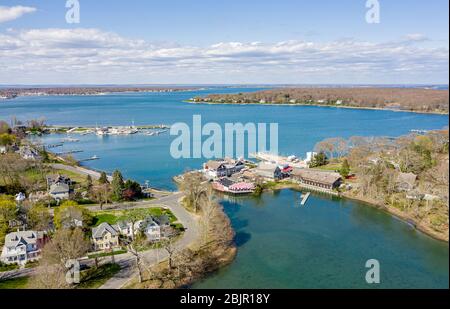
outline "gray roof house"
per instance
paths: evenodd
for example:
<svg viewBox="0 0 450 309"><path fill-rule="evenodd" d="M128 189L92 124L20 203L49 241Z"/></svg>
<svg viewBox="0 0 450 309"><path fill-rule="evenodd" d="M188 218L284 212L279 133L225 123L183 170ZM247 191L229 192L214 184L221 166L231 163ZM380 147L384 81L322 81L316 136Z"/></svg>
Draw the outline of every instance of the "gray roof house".
<svg viewBox="0 0 450 309"><path fill-rule="evenodd" d="M69 197L70 189L69 185L68 185L64 183L57 183L50 186L49 194L55 199L58 200L68 199Z"/></svg>
<svg viewBox="0 0 450 309"><path fill-rule="evenodd" d="M114 227L108 223L104 222L99 225L99 226L92 229L92 237L95 250L112 250L112 249L120 246L119 241L119 233L116 227Z"/></svg>

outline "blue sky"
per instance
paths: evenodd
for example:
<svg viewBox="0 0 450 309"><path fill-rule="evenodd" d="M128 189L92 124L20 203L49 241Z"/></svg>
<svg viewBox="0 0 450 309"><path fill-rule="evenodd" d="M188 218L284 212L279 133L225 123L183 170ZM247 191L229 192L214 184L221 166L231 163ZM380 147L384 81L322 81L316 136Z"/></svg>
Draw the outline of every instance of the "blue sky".
<svg viewBox="0 0 450 309"><path fill-rule="evenodd" d="M226 1L200 0L131 0L127 1L79 0L81 8L81 23L67 24L65 18L65 0L51 1L10 1L0 0L0 84L23 83L227 83L448 83L448 0L400 0L392 1L380 0L380 24L368 24L365 19L367 0L324 0L308 1L290 0L268 1L264 0Z"/></svg>

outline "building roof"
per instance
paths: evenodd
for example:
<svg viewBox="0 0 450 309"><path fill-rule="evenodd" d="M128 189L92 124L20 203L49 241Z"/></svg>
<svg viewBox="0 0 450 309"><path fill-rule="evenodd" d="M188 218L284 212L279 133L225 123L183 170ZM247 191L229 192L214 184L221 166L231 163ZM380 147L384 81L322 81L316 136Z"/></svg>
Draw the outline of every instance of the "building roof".
<svg viewBox="0 0 450 309"><path fill-rule="evenodd" d="M163 226L161 225L166 225L170 224L170 220L168 216L166 215L162 215L160 216L154 217L153 219L158 225Z"/></svg>
<svg viewBox="0 0 450 309"><path fill-rule="evenodd" d="M14 232L10 233L5 236L5 246L8 247L15 247L21 244L25 245L30 244L36 244L36 243L39 239L43 237L44 233L45 232L27 231L17 231L19 232Z"/></svg>
<svg viewBox="0 0 450 309"><path fill-rule="evenodd" d="M399 173L397 180L398 183L403 183L407 184L412 187L413 187L418 176L413 173Z"/></svg>
<svg viewBox="0 0 450 309"><path fill-rule="evenodd" d="M92 237L95 238L102 238L105 233L109 233L113 236L118 236L118 233L116 229L108 223L104 222L99 225L99 226L92 229Z"/></svg>
<svg viewBox="0 0 450 309"><path fill-rule="evenodd" d="M305 180L313 181L321 183L326 184L332 185L333 184L337 181L342 178L340 174L332 172L320 171L309 169L300 169L294 168L292 171L291 175L295 177L298 177Z"/></svg>
<svg viewBox="0 0 450 309"><path fill-rule="evenodd" d="M52 184L50 187L50 194L54 194L69 193L70 189L69 185L64 183L55 183L57 184Z"/></svg>

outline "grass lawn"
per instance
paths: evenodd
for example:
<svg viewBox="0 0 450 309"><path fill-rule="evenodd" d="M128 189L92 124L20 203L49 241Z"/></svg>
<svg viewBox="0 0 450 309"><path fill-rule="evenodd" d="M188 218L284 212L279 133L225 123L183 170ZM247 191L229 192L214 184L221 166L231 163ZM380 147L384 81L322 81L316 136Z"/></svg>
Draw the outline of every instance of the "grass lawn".
<svg viewBox="0 0 450 309"><path fill-rule="evenodd" d="M95 227L105 222L111 224L111 225L116 224L120 217L112 213L99 213L95 215L93 219L93 224Z"/></svg>
<svg viewBox="0 0 450 309"><path fill-rule="evenodd" d="M81 281L77 288L80 289L97 289L105 283L118 272L120 271L120 266L117 264L113 264L109 263L96 268L92 268L81 272Z"/></svg>
<svg viewBox="0 0 450 309"><path fill-rule="evenodd" d="M329 164L322 166L321 166L314 168L314 169L330 171L336 171L341 169L342 164L340 163L329 163Z"/></svg>
<svg viewBox="0 0 450 309"><path fill-rule="evenodd" d="M122 254L127 253L127 250L116 250L118 251L109 252L105 252L99 253L88 255L88 258L92 258L101 257L105 257L109 256Z"/></svg>
<svg viewBox="0 0 450 309"><path fill-rule="evenodd" d="M29 278L27 277L18 277L20 278L9 279L1 281L0 282L0 289L23 289L27 285Z"/></svg>
<svg viewBox="0 0 450 309"><path fill-rule="evenodd" d="M123 215L124 217L129 210L125 210L123 211L101 212L94 213L93 226L97 226L104 222L108 223L112 225L117 223ZM165 209L160 207L153 207L155 208L142 209L146 215L150 215L156 217L156 216L167 215L171 224L177 221L177 219L173 213L169 209Z"/></svg>

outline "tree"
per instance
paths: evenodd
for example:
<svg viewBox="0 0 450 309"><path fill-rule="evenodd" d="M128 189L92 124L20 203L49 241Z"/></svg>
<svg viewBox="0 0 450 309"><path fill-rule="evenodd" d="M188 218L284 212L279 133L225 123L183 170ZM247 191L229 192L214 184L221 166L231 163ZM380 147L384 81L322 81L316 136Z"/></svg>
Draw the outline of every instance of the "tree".
<svg viewBox="0 0 450 309"><path fill-rule="evenodd" d="M136 182L131 180L127 180L124 185L124 188L122 196L124 199L130 201L142 197L143 193L142 194L142 189L140 184Z"/></svg>
<svg viewBox="0 0 450 309"><path fill-rule="evenodd" d="M16 137L13 135L6 133L2 133L4 134L0 134L0 145L5 146L12 145L16 141Z"/></svg>
<svg viewBox="0 0 450 309"><path fill-rule="evenodd" d="M113 174L113 178L111 183L112 191L112 198L114 201L118 201L122 200L122 196L124 188L124 182L122 174L118 171L116 170Z"/></svg>
<svg viewBox="0 0 450 309"><path fill-rule="evenodd" d="M42 251L42 257L40 261L40 267L36 269L35 275L31 279L30 285L34 287L45 288L66 288L71 287L65 280L67 270L67 263L71 260L76 260L84 256L88 251L90 247L90 243L86 238L84 232L78 228L73 229L64 229L56 231L53 237L44 247Z"/></svg>
<svg viewBox="0 0 450 309"><path fill-rule="evenodd" d="M194 212L198 212L200 205L200 200L205 193L207 189L207 185L204 185L203 175L198 172L190 172L183 175L183 179L180 185L181 190L185 193L185 200L186 206L194 210Z"/></svg>
<svg viewBox="0 0 450 309"><path fill-rule="evenodd" d="M108 181L107 174L105 172L101 172L99 180L100 185L101 184L106 184L110 183Z"/></svg>
<svg viewBox="0 0 450 309"><path fill-rule="evenodd" d="M59 208L55 209L54 218L55 227L58 229L73 229L79 227L81 227L85 229L92 224L93 218L89 210L79 205L73 201L67 201L63 202Z"/></svg>
<svg viewBox="0 0 450 309"><path fill-rule="evenodd" d="M349 176L350 172L350 167L348 162L347 159L344 159L342 165L340 169L340 172L341 176L345 178Z"/></svg>
<svg viewBox="0 0 450 309"><path fill-rule="evenodd" d="M110 183L106 183L98 186L93 187L91 191L91 195L93 199L99 203L100 203L100 208L103 209L103 204L108 204L108 203L111 199L111 188L109 184Z"/></svg>
<svg viewBox="0 0 450 309"><path fill-rule="evenodd" d="M0 134L9 134L11 130L10 129L10 128L7 122L3 121L0 121Z"/></svg>
<svg viewBox="0 0 450 309"><path fill-rule="evenodd" d="M131 224L131 237L133 241L135 238L135 224L139 221L145 219L148 213L147 213L145 209L132 209L130 210L125 212L123 216L121 216L120 220Z"/></svg>
<svg viewBox="0 0 450 309"><path fill-rule="evenodd" d="M14 199L14 197L10 196L0 195L0 244L3 244L4 239L7 232L8 232L9 224L10 221L15 219L16 218L17 208Z"/></svg>
<svg viewBox="0 0 450 309"><path fill-rule="evenodd" d="M313 168L323 166L328 164L328 160L327 157L324 152L319 152L318 154L314 155L309 165L310 168Z"/></svg>
<svg viewBox="0 0 450 309"><path fill-rule="evenodd" d="M92 177L89 175L87 175L86 180L86 188L89 194L90 191L91 192L93 185Z"/></svg>
<svg viewBox="0 0 450 309"><path fill-rule="evenodd" d="M48 210L45 206L41 205L33 205L28 211L27 215L27 219L28 227L31 229L39 231L45 231L49 229L49 225L51 221L52 218Z"/></svg>

